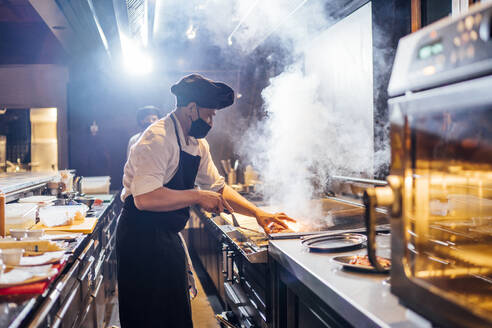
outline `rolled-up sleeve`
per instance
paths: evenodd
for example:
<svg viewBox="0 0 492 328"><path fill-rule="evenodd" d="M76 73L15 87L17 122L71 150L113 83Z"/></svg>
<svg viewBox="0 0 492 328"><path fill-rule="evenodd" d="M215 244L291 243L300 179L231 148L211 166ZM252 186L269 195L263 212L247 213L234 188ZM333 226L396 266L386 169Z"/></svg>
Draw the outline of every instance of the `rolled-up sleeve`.
<svg viewBox="0 0 492 328"><path fill-rule="evenodd" d="M168 178L168 166L173 155L172 148L167 145L165 141L165 137L156 135L149 133L140 140L132 149L130 156L130 160L134 169L133 178L131 184L131 193L135 196L141 195L157 189L163 186Z"/></svg>
<svg viewBox="0 0 492 328"><path fill-rule="evenodd" d="M219 173L213 161L209 150L209 146L206 140L202 138L202 141L200 145L201 149L201 158L197 176L196 182L201 188L214 191L218 191L225 187L225 179Z"/></svg>

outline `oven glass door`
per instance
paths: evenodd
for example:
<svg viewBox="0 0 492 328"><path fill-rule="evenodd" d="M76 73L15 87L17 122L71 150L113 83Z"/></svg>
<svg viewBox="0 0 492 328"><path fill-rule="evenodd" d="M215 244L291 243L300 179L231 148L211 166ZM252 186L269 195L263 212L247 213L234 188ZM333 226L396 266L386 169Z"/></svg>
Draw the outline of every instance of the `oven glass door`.
<svg viewBox="0 0 492 328"><path fill-rule="evenodd" d="M398 106L404 119L403 166L404 183L402 195L405 244L403 258L404 271L409 279L484 318L492 318L492 93L490 88L491 78L463 84L425 92Z"/></svg>

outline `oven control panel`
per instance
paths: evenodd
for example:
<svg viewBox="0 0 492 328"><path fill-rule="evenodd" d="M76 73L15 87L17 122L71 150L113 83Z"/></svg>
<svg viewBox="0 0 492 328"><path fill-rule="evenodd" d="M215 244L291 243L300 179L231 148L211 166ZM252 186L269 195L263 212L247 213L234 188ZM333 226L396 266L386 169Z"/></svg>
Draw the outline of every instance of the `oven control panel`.
<svg viewBox="0 0 492 328"><path fill-rule="evenodd" d="M485 3L474 7L466 14L457 18L447 18L428 26L423 29L401 39L399 43L389 87L390 97L410 91L417 91L470 79L492 73L492 3Z"/></svg>

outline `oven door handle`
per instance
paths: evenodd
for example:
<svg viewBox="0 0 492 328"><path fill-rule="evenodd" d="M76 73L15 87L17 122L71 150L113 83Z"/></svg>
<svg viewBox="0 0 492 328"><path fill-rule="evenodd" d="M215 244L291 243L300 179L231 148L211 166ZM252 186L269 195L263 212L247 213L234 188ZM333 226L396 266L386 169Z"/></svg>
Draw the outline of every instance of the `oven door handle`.
<svg viewBox="0 0 492 328"><path fill-rule="evenodd" d="M229 283L224 283L224 288L226 295L232 302L234 306L238 306L245 305L245 302L242 302L239 297L234 290L231 284Z"/></svg>

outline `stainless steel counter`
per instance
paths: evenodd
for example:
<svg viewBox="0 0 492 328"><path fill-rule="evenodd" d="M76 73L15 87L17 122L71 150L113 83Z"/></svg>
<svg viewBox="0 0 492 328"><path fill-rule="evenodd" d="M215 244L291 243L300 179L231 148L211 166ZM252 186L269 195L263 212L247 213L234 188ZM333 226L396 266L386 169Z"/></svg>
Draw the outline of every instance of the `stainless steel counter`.
<svg viewBox="0 0 492 328"><path fill-rule="evenodd" d="M0 191L6 194L36 185L48 182L52 180L56 176L56 172L21 172L19 173L0 173Z"/></svg>
<svg viewBox="0 0 492 328"><path fill-rule="evenodd" d="M98 223L92 233L81 237L70 245L71 253L61 274L51 283L42 295L21 295L1 296L0 301L0 327L41 327L56 326L61 323L62 328L75 321L76 326L93 327L92 323L96 321L101 327L105 312L100 310L114 295L116 268L114 251L115 233L120 206L118 199L119 193L106 198L102 206L94 207L92 215L98 217ZM92 301L86 309L84 301L89 299ZM85 274L86 278L82 279L82 273L90 271L90 274ZM74 297L67 297L73 293ZM104 288L95 288L102 285ZM92 311L84 311L89 308ZM87 319L84 320L83 313ZM65 311L61 311L62 307Z"/></svg>
<svg viewBox="0 0 492 328"><path fill-rule="evenodd" d="M338 313L346 320L355 327L408 327L431 326L428 322L399 304L397 298L390 293L389 275L357 272L344 269L338 264L331 261L333 257L340 255L366 255L366 250L362 249L355 251L340 253L312 253L306 248L302 247L299 240L271 240L269 246L269 255L280 264L330 307ZM389 236L381 236L377 242L382 244L381 251L378 255L389 257Z"/></svg>

